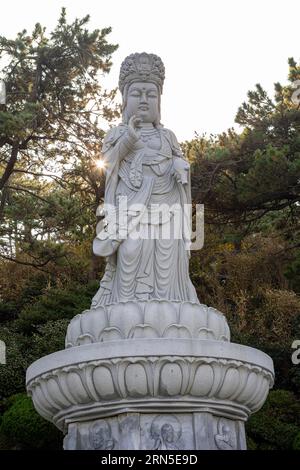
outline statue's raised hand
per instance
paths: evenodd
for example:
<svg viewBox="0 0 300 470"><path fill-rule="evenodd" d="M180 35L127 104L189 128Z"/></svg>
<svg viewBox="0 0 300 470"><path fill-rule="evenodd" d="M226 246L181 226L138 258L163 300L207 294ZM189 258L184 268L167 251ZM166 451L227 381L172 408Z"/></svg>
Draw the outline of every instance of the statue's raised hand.
<svg viewBox="0 0 300 470"><path fill-rule="evenodd" d="M142 120L138 116L134 115L130 118L128 125L128 130L130 137L134 138L135 140L139 140L139 139L141 135L141 124Z"/></svg>

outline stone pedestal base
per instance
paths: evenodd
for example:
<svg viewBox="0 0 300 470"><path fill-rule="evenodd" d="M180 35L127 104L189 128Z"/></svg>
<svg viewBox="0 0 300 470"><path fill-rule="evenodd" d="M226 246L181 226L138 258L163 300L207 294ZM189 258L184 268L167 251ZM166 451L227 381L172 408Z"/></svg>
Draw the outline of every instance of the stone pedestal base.
<svg viewBox="0 0 300 470"><path fill-rule="evenodd" d="M120 415L116 417L69 424L68 433L64 440L64 450L71 450L192 450L242 450L246 449L244 422L216 416L206 412L199 413L184 413L170 414L166 413L154 414L129 413Z"/></svg>
<svg viewBox="0 0 300 470"><path fill-rule="evenodd" d="M64 445L65 449L227 449L245 449L244 423L250 414L256 412L263 404L273 383L274 374L272 360L265 354L255 349L229 342L229 330L224 317L212 308L186 303L180 305L165 302L134 306L133 302L119 306L113 306L110 311L89 311L73 319L68 330L66 341L68 348L40 359L30 366L27 372L27 389L38 412L52 422L66 434ZM123 306L124 316L119 310Z"/></svg>

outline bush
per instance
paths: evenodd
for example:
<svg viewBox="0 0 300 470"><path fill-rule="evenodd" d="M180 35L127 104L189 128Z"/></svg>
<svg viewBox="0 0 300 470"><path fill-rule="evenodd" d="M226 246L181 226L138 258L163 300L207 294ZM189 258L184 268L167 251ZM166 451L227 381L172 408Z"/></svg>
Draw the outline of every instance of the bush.
<svg viewBox="0 0 300 470"><path fill-rule="evenodd" d="M6 364L0 364L0 400L16 393L24 391L25 381L25 373L27 366L27 362L25 357L22 352L22 343L23 339L22 336L7 328L2 327L0 333L0 340L4 341L6 348Z"/></svg>
<svg viewBox="0 0 300 470"><path fill-rule="evenodd" d="M29 349L28 358L30 363L44 356L63 349L65 348L65 338L68 325L70 321L67 319L61 319L63 320L49 321L43 325L39 325L37 328L37 332L32 335L33 336L27 339Z"/></svg>
<svg viewBox="0 0 300 470"><path fill-rule="evenodd" d="M293 442L293 450L300 450L300 431L296 436Z"/></svg>
<svg viewBox="0 0 300 470"><path fill-rule="evenodd" d="M24 394L19 394L14 397L11 407L3 414L0 426L0 441L5 448L24 449L60 449L62 446L62 435L60 431L40 416L34 409L31 399Z"/></svg>
<svg viewBox="0 0 300 470"><path fill-rule="evenodd" d="M31 363L44 356L50 354L59 350L64 349L66 332L69 321L68 319L60 319L62 320L49 321L43 325L38 325L36 328L37 331L31 336L25 336L16 332L11 324L11 328L1 328L0 339L4 341L6 345L6 356L7 364L0 364L0 400L14 394L24 391L25 385L25 378L26 370Z"/></svg>
<svg viewBox="0 0 300 470"><path fill-rule="evenodd" d="M21 312L19 317L16 321L16 324L19 331L25 334L31 334L37 331L37 326L45 323L50 320L69 319L73 318L75 315L90 307L92 297L97 289L98 283L93 282L85 286L81 286L75 285L68 289L64 288L52 288L45 292L35 303L27 305Z"/></svg>
<svg viewBox="0 0 300 470"><path fill-rule="evenodd" d="M294 448L296 440L296 436L300 433L300 403L293 394L294 393L284 390L270 391L268 399L262 409L251 417L246 424L246 430L248 439L255 443L257 449L262 450L270 449L277 450L290 450Z"/></svg>

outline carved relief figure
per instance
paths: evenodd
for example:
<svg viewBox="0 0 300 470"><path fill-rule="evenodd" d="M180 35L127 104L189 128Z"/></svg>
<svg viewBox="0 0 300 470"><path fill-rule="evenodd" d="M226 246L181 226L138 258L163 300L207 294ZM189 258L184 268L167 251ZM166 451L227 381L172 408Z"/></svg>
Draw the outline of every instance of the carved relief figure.
<svg viewBox="0 0 300 470"><path fill-rule="evenodd" d="M140 443L140 428L139 415L134 415L132 416L128 416L124 418L122 415L119 419L119 427L120 431L119 438L119 444L125 443L127 449L139 449Z"/></svg>
<svg viewBox="0 0 300 470"><path fill-rule="evenodd" d="M150 431L151 438L155 441L152 450L175 450L180 448L176 444L179 439L181 435L181 426L177 418L174 416L167 417L159 416L153 420Z"/></svg>
<svg viewBox="0 0 300 470"><path fill-rule="evenodd" d="M106 421L102 420L96 422L91 426L89 436L91 447L95 450L110 450L114 449L115 443L112 437L111 428L109 424Z"/></svg>
<svg viewBox="0 0 300 470"><path fill-rule="evenodd" d="M218 428L218 434L215 435L215 441L216 445L219 450L235 450L236 446L234 442L234 438L231 431L230 430L229 426L224 423L224 421L220 420L219 419Z"/></svg>
<svg viewBox="0 0 300 470"><path fill-rule="evenodd" d="M189 276L189 234L186 230L186 214L183 210L191 203L189 163L184 160L179 144L173 132L163 127L160 121L160 101L165 73L164 66L160 58L154 54L136 53L127 57L121 65L119 86L123 99L123 122L109 131L105 138L102 151L106 173L105 204L103 212L104 221L93 243L94 254L107 258L106 271L100 283L100 288L93 299L92 307L127 300L137 300L160 299L198 302L196 292ZM162 236L163 228L172 218L173 224L170 237ZM125 213L126 224L122 225L121 210L126 197L127 206Z"/></svg>

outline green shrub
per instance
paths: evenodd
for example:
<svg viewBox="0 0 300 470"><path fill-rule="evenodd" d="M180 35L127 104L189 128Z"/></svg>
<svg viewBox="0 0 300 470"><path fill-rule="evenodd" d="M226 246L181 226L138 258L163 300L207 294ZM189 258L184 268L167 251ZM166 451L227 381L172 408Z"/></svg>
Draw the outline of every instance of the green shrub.
<svg viewBox="0 0 300 470"><path fill-rule="evenodd" d="M248 439L255 443L258 450L276 450L290 450L294 448L296 436L300 433L299 423L300 417L300 403L296 398L293 393L285 390L276 390L270 392L268 399L262 409L251 417L246 424L246 430Z"/></svg>
<svg viewBox="0 0 300 470"><path fill-rule="evenodd" d="M25 373L27 366L26 358L22 351L22 343L23 339L22 336L7 328L1 327L0 332L0 340L4 341L6 346L6 364L0 364L0 400L11 395L24 391L25 383Z"/></svg>
<svg viewBox="0 0 300 470"><path fill-rule="evenodd" d="M247 450L255 450L257 449L257 445L253 439L251 437L247 436L246 435L247 446Z"/></svg>
<svg viewBox="0 0 300 470"><path fill-rule="evenodd" d="M19 331L25 334L31 334L37 330L37 326L45 323L50 320L69 319L73 318L75 315L90 307L92 297L95 293L97 289L98 283L93 282L84 286L74 285L70 289L52 288L47 291L32 304L27 305L21 312L18 319L16 320L16 324Z"/></svg>
<svg viewBox="0 0 300 470"><path fill-rule="evenodd" d="M293 442L293 450L300 450L300 431L296 436Z"/></svg>
<svg viewBox="0 0 300 470"><path fill-rule="evenodd" d="M60 319L62 320L49 321L43 325L39 325L37 328L37 332L33 334L30 338L27 338L29 348L28 357L30 363L44 356L63 349L65 348L65 339L68 323L69 325L70 320L66 319Z"/></svg>
<svg viewBox="0 0 300 470"><path fill-rule="evenodd" d="M12 405L3 414L0 427L0 441L5 448L26 449L60 449L62 446L62 435L59 430L40 416L34 409L31 399L24 394L18 394L12 401Z"/></svg>
<svg viewBox="0 0 300 470"><path fill-rule="evenodd" d="M0 400L15 394L19 392L23 392L25 388L25 378L26 370L31 363L44 356L50 354L59 350L64 349L65 337L69 319L61 319L54 321L49 321L43 325L38 325L34 334L30 336L19 335L11 325L11 329L2 327L0 333L0 339L4 341L6 345L6 364L0 364Z"/></svg>

